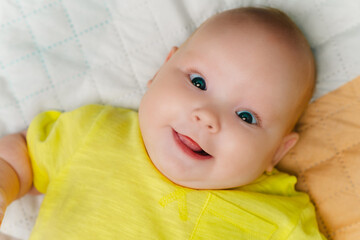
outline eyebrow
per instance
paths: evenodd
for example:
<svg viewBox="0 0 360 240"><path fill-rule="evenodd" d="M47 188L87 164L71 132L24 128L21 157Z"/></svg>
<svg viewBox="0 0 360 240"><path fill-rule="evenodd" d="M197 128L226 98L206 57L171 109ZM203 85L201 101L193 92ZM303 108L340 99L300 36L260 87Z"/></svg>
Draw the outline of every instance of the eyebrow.
<svg viewBox="0 0 360 240"><path fill-rule="evenodd" d="M200 72L199 67L189 66L185 68L185 72L190 73L196 73L200 75L205 78L206 81L208 79L206 75L207 74L204 74L201 70Z"/></svg>
<svg viewBox="0 0 360 240"><path fill-rule="evenodd" d="M191 51L187 51L185 57L186 55L185 62L185 69L184 67L185 72L192 73L196 73L200 75L205 78L206 81L208 78L207 74L200 70L206 68L203 66L208 66L209 64L209 59L203 57L198 55L195 51L194 53L192 49Z"/></svg>

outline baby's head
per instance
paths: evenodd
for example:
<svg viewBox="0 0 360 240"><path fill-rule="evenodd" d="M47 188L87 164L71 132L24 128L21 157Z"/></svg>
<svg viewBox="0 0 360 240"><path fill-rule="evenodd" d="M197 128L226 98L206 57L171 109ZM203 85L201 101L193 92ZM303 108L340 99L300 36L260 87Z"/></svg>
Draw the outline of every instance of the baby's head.
<svg viewBox="0 0 360 240"><path fill-rule="evenodd" d="M214 16L201 25L189 39L182 46L172 48L165 62L148 85L148 89L141 102L139 109L140 128L147 151L155 167L172 182L186 187L200 189L221 189L238 187L250 183L265 172L271 172L273 168L294 145L298 139L298 134L293 131L293 127L309 101L314 87L315 75L314 59L307 41L295 25L282 13L274 9L242 8L224 12Z"/></svg>

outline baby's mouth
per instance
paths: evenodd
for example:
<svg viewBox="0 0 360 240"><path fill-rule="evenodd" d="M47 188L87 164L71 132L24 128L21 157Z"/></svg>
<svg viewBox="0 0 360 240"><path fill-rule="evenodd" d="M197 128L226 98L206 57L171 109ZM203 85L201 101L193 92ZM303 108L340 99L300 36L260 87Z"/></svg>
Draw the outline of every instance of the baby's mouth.
<svg viewBox="0 0 360 240"><path fill-rule="evenodd" d="M181 134L173 130L174 137L176 141L183 151L190 155L192 157L199 159L208 159L212 157L212 156L203 150L199 145L199 144L189 137Z"/></svg>

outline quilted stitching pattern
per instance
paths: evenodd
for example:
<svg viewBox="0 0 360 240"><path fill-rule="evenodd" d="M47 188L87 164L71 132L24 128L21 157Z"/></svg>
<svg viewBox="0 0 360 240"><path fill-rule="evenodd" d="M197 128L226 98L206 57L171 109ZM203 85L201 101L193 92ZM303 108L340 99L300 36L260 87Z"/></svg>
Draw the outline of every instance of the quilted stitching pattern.
<svg viewBox="0 0 360 240"><path fill-rule="evenodd" d="M329 239L360 239L360 177L359 173L360 159L360 111L360 76L341 88L322 97L310 105L308 109L298 124L298 130L301 136L299 142L296 146L280 164L280 168L285 171L291 172L298 176L298 189L309 193L317 209L320 227Z"/></svg>

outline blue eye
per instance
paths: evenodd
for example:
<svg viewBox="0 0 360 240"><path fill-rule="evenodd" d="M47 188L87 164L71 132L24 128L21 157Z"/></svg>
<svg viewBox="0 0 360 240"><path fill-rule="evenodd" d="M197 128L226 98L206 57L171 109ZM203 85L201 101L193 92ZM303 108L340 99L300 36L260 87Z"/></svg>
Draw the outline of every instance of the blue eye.
<svg viewBox="0 0 360 240"><path fill-rule="evenodd" d="M251 113L247 111L237 111L236 113L240 119L244 121L249 124L256 124L258 123L256 117Z"/></svg>
<svg viewBox="0 0 360 240"><path fill-rule="evenodd" d="M190 79L193 85L198 88L205 91L206 89L206 83L203 77L202 77L198 74L190 74Z"/></svg>

